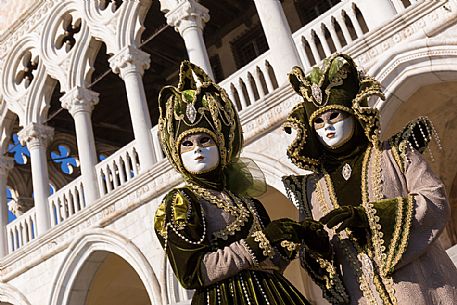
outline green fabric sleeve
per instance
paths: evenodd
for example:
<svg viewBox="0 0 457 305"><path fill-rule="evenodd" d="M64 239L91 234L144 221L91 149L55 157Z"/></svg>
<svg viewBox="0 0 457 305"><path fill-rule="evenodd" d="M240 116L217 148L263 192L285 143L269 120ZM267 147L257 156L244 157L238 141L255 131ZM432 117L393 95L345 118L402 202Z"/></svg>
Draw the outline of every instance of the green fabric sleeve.
<svg viewBox="0 0 457 305"><path fill-rule="evenodd" d="M154 224L155 231L162 246L165 250L172 268L177 278L183 287L187 289L195 289L203 287L204 282L200 271L200 267L205 253L210 252L209 244L205 236L206 235L205 220L200 205L194 203L190 196L182 189L175 189L167 194L155 215Z"/></svg>
<svg viewBox="0 0 457 305"><path fill-rule="evenodd" d="M332 304L339 304L337 305L349 304L349 297L343 284L339 270L334 264L333 260L328 260L316 255L302 247L300 251L300 259L302 267L306 270L308 274L312 279L321 289L325 298Z"/></svg>
<svg viewBox="0 0 457 305"><path fill-rule="evenodd" d="M414 199L412 195L387 199L370 203L374 213L368 213L370 221L370 233L371 242L381 262L381 273L386 276L391 274L400 260L407 247L410 233L414 209Z"/></svg>

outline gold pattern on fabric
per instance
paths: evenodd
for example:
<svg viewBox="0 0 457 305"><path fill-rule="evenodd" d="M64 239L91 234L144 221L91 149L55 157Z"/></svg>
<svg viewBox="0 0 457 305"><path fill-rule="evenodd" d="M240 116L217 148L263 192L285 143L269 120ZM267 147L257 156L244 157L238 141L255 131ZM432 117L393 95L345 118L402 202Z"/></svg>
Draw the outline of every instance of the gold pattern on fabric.
<svg viewBox="0 0 457 305"><path fill-rule="evenodd" d="M154 223L154 227L157 232L165 239L167 238L167 233L166 212L166 204L165 199L159 206L155 214Z"/></svg>
<svg viewBox="0 0 457 305"><path fill-rule="evenodd" d="M352 238L350 229L348 228L339 233L337 237L343 250L357 277L357 278L361 292L371 305L377 305L377 302L370 288L369 283L374 274L367 274L362 267L363 259L359 257L356 253L363 253L363 251L355 238ZM325 187L329 194L331 204L334 210L339 207L338 202L331 178L330 176L322 165L322 171L324 174L324 179ZM324 192L319 180L317 183L318 199L323 211L327 211L324 215L328 213L330 209L325 198ZM332 229L334 233L336 231ZM350 240L350 246L348 243Z"/></svg>
<svg viewBox="0 0 457 305"><path fill-rule="evenodd" d="M228 191L224 191L230 195L222 197L225 199L222 199L213 194L207 189L191 183L189 183L188 186L197 196L201 198L207 202L216 206L234 217L234 220L229 224L219 231L213 232L213 236L220 239L227 240L229 236L233 235L238 231L248 222L249 218L249 210L245 206L242 200L237 196ZM251 204L248 202L245 204L249 207ZM253 214L255 221L256 219L255 214Z"/></svg>
<svg viewBox="0 0 457 305"><path fill-rule="evenodd" d="M173 218L173 223L176 229L178 230L182 230L187 224L187 218L189 214L190 202L190 201L179 192L176 192L175 196L174 196L172 204Z"/></svg>
<svg viewBox="0 0 457 305"><path fill-rule="evenodd" d="M391 277L385 275L382 270L383 262L385 262L387 258L386 249L384 242L382 230L380 223L380 218L377 214L372 201L370 203L369 193L370 189L369 184L371 181L371 189L373 192L373 197L374 201L380 201L383 197L382 193L381 160L381 151L377 146L373 147L369 146L363 160L362 169L362 205L365 209L370 227L371 239L371 245L373 248L374 254L370 250L369 254L370 258L375 262L379 271L375 273L374 282L378 292L385 305L391 304L396 305L397 303L393 286L393 281ZM370 157L373 156L373 164L370 166ZM370 167L373 169L369 177L369 171Z"/></svg>
<svg viewBox="0 0 457 305"><path fill-rule="evenodd" d="M265 235L262 231L256 231L250 236L254 238L254 241L258 243L259 247L259 248L263 250L262 252L264 256L273 259L274 257L275 252L269 241Z"/></svg>
<svg viewBox="0 0 457 305"><path fill-rule="evenodd" d="M291 252L299 249L301 245L300 243L295 243L287 240L283 240L282 242L281 240L280 246L286 249Z"/></svg>

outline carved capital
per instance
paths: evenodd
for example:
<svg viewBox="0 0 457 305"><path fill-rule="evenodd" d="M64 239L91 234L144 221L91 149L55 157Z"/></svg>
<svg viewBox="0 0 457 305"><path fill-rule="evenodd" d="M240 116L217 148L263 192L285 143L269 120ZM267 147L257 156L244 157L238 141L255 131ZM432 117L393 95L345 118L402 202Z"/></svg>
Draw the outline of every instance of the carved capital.
<svg viewBox="0 0 457 305"><path fill-rule="evenodd" d="M33 198L25 197L19 197L18 199L12 200L8 202L8 209L17 217L25 213L29 210L34 206L34 202Z"/></svg>
<svg viewBox="0 0 457 305"><path fill-rule="evenodd" d="M205 23L209 21L210 18L208 9L196 1L194 0L187 0L182 2L174 9L168 12L165 16L168 24L173 27L183 36L183 32L192 27L196 27L202 31L204 27Z"/></svg>
<svg viewBox="0 0 457 305"><path fill-rule="evenodd" d="M0 176L5 177L8 175L9 170L10 170L13 168L14 164L14 159L10 157L4 156L0 156Z"/></svg>
<svg viewBox="0 0 457 305"><path fill-rule="evenodd" d="M82 87L76 86L68 92L63 96L61 98L62 107L68 110L73 117L77 113L82 112L91 113L94 107L99 101L99 93L93 91Z"/></svg>
<svg viewBox="0 0 457 305"><path fill-rule="evenodd" d="M27 145L28 149L30 150L34 148L41 147L45 147L49 144L52 139L55 130L51 127L36 123L30 123L19 132L18 133L19 138L21 145Z"/></svg>
<svg viewBox="0 0 457 305"><path fill-rule="evenodd" d="M113 72L120 75L124 80L124 76L128 73L134 72L143 75L144 71L149 68L150 64L150 55L137 48L131 46L127 46L118 53L112 56L109 60L110 66Z"/></svg>

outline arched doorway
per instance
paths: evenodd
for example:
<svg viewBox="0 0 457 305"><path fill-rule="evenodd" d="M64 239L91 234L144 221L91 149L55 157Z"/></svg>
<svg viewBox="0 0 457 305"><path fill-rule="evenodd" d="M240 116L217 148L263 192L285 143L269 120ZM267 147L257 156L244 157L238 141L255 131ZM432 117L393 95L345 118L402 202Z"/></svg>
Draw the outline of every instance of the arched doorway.
<svg viewBox="0 0 457 305"><path fill-rule="evenodd" d="M102 251L97 251L90 256L80 271L73 285L70 295L70 304L93 305L121 305L125 304L134 305L150 305L151 303L147 292L139 276L133 268L121 257L113 253Z"/></svg>
<svg viewBox="0 0 457 305"><path fill-rule="evenodd" d="M88 230L84 235L76 239L69 247L61 265L58 270L52 287L50 305L71 305L75 304L82 305L124 304L135 305L162 305L162 297L161 288L154 271L146 258L134 243L119 234L109 230L98 228Z"/></svg>

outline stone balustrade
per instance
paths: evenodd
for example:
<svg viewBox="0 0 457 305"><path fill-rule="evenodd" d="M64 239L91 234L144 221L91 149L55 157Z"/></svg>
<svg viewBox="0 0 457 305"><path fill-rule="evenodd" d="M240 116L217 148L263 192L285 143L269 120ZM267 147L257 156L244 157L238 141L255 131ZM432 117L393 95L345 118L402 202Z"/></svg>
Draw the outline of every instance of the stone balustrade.
<svg viewBox="0 0 457 305"><path fill-rule="evenodd" d="M272 54L268 51L257 58L253 61L236 72L220 83L220 86L226 90L231 100L235 103L238 110L239 111L243 110L252 105L257 101L261 99L266 95L274 91L277 87L276 77L272 68L269 62L269 56Z"/></svg>
<svg viewBox="0 0 457 305"><path fill-rule="evenodd" d="M34 239L37 235L37 225L36 212L34 207L25 213L16 218L13 222L9 223L6 228L7 232L8 248L8 252L10 253L22 247L29 242Z"/></svg>
<svg viewBox="0 0 457 305"><path fill-rule="evenodd" d="M51 223L51 227L57 225L86 207L87 203L84 197L82 179L80 176L69 184L64 187L54 194L49 197L49 207Z"/></svg>
<svg viewBox="0 0 457 305"><path fill-rule="evenodd" d="M124 185L138 175L139 171L139 162L137 150L135 145L135 141L132 142L95 166L96 170L100 193L102 196L111 192L121 186Z"/></svg>

